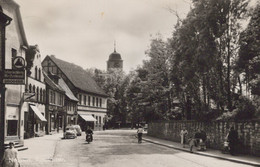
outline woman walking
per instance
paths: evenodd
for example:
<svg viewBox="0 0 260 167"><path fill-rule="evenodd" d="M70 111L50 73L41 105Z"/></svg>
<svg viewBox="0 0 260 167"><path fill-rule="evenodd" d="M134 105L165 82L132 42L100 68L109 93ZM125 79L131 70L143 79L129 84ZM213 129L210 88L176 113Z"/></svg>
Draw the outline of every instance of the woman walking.
<svg viewBox="0 0 260 167"><path fill-rule="evenodd" d="M9 143L9 148L5 150L3 158L1 163L3 167L19 167L19 164L17 156L18 152L14 147L14 143L12 142Z"/></svg>

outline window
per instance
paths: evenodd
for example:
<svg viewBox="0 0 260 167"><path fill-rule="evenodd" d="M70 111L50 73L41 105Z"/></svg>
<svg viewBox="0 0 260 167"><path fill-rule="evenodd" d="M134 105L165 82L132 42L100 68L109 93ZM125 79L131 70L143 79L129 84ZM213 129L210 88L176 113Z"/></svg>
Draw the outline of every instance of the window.
<svg viewBox="0 0 260 167"><path fill-rule="evenodd" d="M39 72L38 77L39 77L39 81L41 81L41 69L39 69L38 72Z"/></svg>
<svg viewBox="0 0 260 167"><path fill-rule="evenodd" d="M47 102L46 101L46 93L44 89L43 91L43 103Z"/></svg>
<svg viewBox="0 0 260 167"><path fill-rule="evenodd" d="M40 102L43 102L43 96L42 87L40 90Z"/></svg>
<svg viewBox="0 0 260 167"><path fill-rule="evenodd" d="M99 122L101 125L101 116L99 116Z"/></svg>
<svg viewBox="0 0 260 167"><path fill-rule="evenodd" d="M84 97L84 105L86 105L86 100L87 102L85 94Z"/></svg>
<svg viewBox="0 0 260 167"><path fill-rule="evenodd" d="M92 100L92 106L95 106L95 97L93 97Z"/></svg>
<svg viewBox="0 0 260 167"><path fill-rule="evenodd" d="M39 87L37 87L36 92L36 96L35 94L36 98L36 101L39 102Z"/></svg>
<svg viewBox="0 0 260 167"><path fill-rule="evenodd" d="M33 93L37 93L35 91L35 86L33 84Z"/></svg>
<svg viewBox="0 0 260 167"><path fill-rule="evenodd" d="M98 106L98 102L99 102L97 97L96 100L96 106Z"/></svg>
<svg viewBox="0 0 260 167"><path fill-rule="evenodd" d="M38 77L37 76L38 70L36 65L35 70L35 79L37 80Z"/></svg>
<svg viewBox="0 0 260 167"><path fill-rule="evenodd" d="M12 61L13 63L13 59L17 56L17 50L13 48L12 47L11 53L12 51L11 55L12 53Z"/></svg>
<svg viewBox="0 0 260 167"><path fill-rule="evenodd" d="M100 98L100 107L102 107L102 98Z"/></svg>
<svg viewBox="0 0 260 167"><path fill-rule="evenodd" d="M88 106L90 106L90 102L91 98L92 97L88 96Z"/></svg>
<svg viewBox="0 0 260 167"><path fill-rule="evenodd" d="M13 48L11 49L12 55L12 59L14 59L17 55L17 50Z"/></svg>
<svg viewBox="0 0 260 167"><path fill-rule="evenodd" d="M32 86L33 85L29 84L29 93L32 93Z"/></svg>
<svg viewBox="0 0 260 167"><path fill-rule="evenodd" d="M83 95L79 94L79 104L83 103L82 102L82 96Z"/></svg>
<svg viewBox="0 0 260 167"><path fill-rule="evenodd" d="M53 93L50 89L49 99L49 103L52 103Z"/></svg>
<svg viewBox="0 0 260 167"><path fill-rule="evenodd" d="M53 102L55 105L56 101L56 94L57 93L53 92Z"/></svg>

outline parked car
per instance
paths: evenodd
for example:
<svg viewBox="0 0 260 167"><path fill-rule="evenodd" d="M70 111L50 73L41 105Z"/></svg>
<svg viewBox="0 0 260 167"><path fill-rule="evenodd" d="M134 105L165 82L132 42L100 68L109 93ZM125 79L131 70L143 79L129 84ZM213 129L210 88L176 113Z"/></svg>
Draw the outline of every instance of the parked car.
<svg viewBox="0 0 260 167"><path fill-rule="evenodd" d="M79 125L73 125L73 126L75 129L77 133L76 132L77 136L81 136L82 135L82 131Z"/></svg>
<svg viewBox="0 0 260 167"><path fill-rule="evenodd" d="M148 124L145 124L144 127L144 131L147 131L148 129Z"/></svg>
<svg viewBox="0 0 260 167"><path fill-rule="evenodd" d="M64 138L67 139L73 138L74 140L77 136L77 131L76 130L73 126L70 126L66 127L66 129L64 133Z"/></svg>

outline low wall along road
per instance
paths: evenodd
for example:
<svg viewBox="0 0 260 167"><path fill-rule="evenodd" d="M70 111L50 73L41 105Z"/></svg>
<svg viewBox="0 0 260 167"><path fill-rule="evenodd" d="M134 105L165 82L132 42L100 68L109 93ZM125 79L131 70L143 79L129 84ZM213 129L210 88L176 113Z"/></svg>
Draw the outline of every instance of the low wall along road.
<svg viewBox="0 0 260 167"><path fill-rule="evenodd" d="M187 121L155 122L149 123L148 128L148 135L177 142L180 142L180 133L181 129L185 126L188 131L188 137L193 137L197 128L204 129L207 135L207 147L210 148L217 149L221 150L223 146L223 143L228 133L230 127L233 125L238 132L239 138L239 144L238 149L240 153L249 154L257 156L260 156L260 120L253 121L245 121L237 122L217 121L207 122Z"/></svg>

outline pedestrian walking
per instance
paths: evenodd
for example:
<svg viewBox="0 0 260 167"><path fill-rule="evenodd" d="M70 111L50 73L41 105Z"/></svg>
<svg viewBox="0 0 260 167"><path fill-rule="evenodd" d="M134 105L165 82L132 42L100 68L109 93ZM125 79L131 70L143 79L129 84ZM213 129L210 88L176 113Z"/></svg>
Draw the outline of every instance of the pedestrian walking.
<svg viewBox="0 0 260 167"><path fill-rule="evenodd" d="M235 155L236 151L237 144L238 140L238 132L234 129L233 125L230 129L229 133L228 134L228 138L227 136L228 140L230 149L230 153L231 155Z"/></svg>
<svg viewBox="0 0 260 167"><path fill-rule="evenodd" d="M187 141L187 138L188 132L185 127L181 130L180 134L181 138L181 143L183 146L184 149L185 147L185 145Z"/></svg>
<svg viewBox="0 0 260 167"><path fill-rule="evenodd" d="M200 129L197 129L195 133L193 138L190 140L189 144L190 148L190 152L193 153L193 148L194 146L197 147L200 139L201 139L201 133Z"/></svg>
<svg viewBox="0 0 260 167"><path fill-rule="evenodd" d="M9 148L5 150L3 158L1 162L2 167L19 167L20 165L18 161L18 160L17 156L18 152L14 147L14 143L12 142L9 143Z"/></svg>

